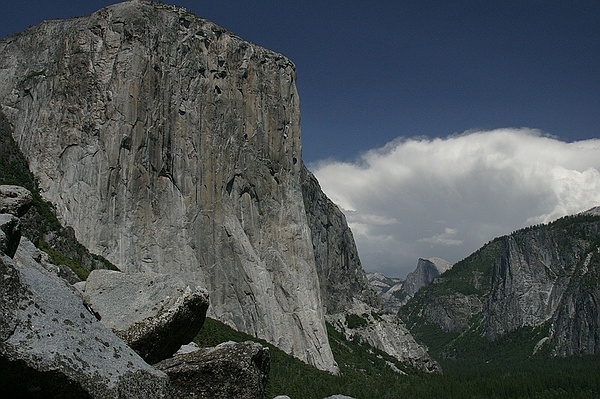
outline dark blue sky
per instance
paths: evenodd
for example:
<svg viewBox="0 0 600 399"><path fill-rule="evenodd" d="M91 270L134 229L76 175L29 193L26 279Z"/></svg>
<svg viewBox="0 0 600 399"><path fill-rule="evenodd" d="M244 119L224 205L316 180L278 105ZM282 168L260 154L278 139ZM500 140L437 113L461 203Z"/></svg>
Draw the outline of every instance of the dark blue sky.
<svg viewBox="0 0 600 399"><path fill-rule="evenodd" d="M296 64L302 111L304 160L309 163L326 158L352 160L364 151L379 147L399 136L443 137L468 130L507 127L525 127L536 128L567 141L600 137L600 0L567 1L545 0L481 1L326 1L228 1L172 0L177 4L228 29L243 38L286 55ZM85 15L116 1L19 0L3 2L0 18L0 38L47 19Z"/></svg>

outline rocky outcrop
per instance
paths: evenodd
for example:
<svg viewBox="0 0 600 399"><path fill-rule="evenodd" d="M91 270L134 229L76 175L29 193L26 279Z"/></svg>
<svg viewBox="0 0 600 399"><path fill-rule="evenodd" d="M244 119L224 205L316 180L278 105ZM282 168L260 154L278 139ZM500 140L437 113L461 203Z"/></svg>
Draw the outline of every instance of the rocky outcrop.
<svg viewBox="0 0 600 399"><path fill-rule="evenodd" d="M263 399L270 366L270 359L269 350L259 344L250 341L241 343L229 342L223 343L213 348L205 348L164 360L154 366L165 372L169 377L171 384L171 397L175 399L200 398L212 399L219 398Z"/></svg>
<svg viewBox="0 0 600 399"><path fill-rule="evenodd" d="M427 259L419 258L415 270L407 275L405 280L386 277L380 273L371 273L367 274L370 283L378 293L383 302L383 307L386 312L397 313L402 305L406 303L422 288L430 284L443 273L453 267L450 263L440 258L433 257Z"/></svg>
<svg viewBox="0 0 600 399"><path fill-rule="evenodd" d="M384 311L392 313L397 313L399 308L403 304L404 297L401 291L404 280L399 278L393 278L387 277L380 273L367 273L367 277L371 285L381 298Z"/></svg>
<svg viewBox="0 0 600 399"><path fill-rule="evenodd" d="M32 196L30 191L22 187L11 185L0 185L0 251L10 257L13 257L19 245L21 238L21 231L19 217L24 215L31 206L32 202Z"/></svg>
<svg viewBox="0 0 600 399"><path fill-rule="evenodd" d="M432 322L448 332L465 332L471 325L474 317L482 313L484 302L478 295L466 295L460 292L456 292L445 295L435 296L428 304L424 313L425 319Z"/></svg>
<svg viewBox="0 0 600 399"><path fill-rule="evenodd" d="M199 287L191 287L178 278L152 272L128 274L106 270L95 270L89 276L82 288L85 303L98 317L101 322L121 338L147 362L153 364L170 357L184 344L189 343L198 333L204 322L209 303L208 293Z"/></svg>
<svg viewBox="0 0 600 399"><path fill-rule="evenodd" d="M363 303L356 302L352 309L346 312L327 316L328 321L349 340L357 339L392 356L402 363L427 373L434 373L441 372L441 366L428 355L427 348L417 342L401 320L394 314L387 313L383 314Z"/></svg>
<svg viewBox="0 0 600 399"><path fill-rule="evenodd" d="M562 297L557 310L553 315L549 335L554 345L552 351L553 355L563 356L597 354L600 352L600 247L587 254L580 269L576 272Z"/></svg>
<svg viewBox="0 0 600 399"><path fill-rule="evenodd" d="M105 398L122 397L163 398L168 397L168 380L166 375L145 363L137 354L105 327L85 308L81 299L66 283L49 273L26 251L19 247L14 260L0 253L0 273L3 277L3 282L0 286L0 367L0 390L4 397L26 397Z"/></svg>
<svg viewBox="0 0 600 399"><path fill-rule="evenodd" d="M53 203L63 224L72 226L78 239L92 252L102 255L126 272L149 271L180 275L186 280L208 288L211 296L211 314L237 329L265 339L297 357L323 370L337 371L327 338L314 252L300 185L302 171L298 97L295 85L295 67L287 58L242 40L218 26L178 8L150 2L139 1L116 4L87 17L63 21L49 21L0 42L0 104L20 148L26 156L45 198Z"/></svg>
<svg viewBox="0 0 600 399"><path fill-rule="evenodd" d="M540 325L551 318L558 306L570 279L570 270L574 267L580 254L578 250L574 253L556 242L554 235L547 230L541 229L524 235L507 236L502 242L502 252L493 265L490 295L485 305L485 318L484 322L485 334L489 339L494 339L519 327Z"/></svg>
<svg viewBox="0 0 600 399"><path fill-rule="evenodd" d="M0 214L0 251L12 258L16 252L21 239L21 233L19 224L19 220L16 216L9 214Z"/></svg>
<svg viewBox="0 0 600 399"><path fill-rule="evenodd" d="M214 348L200 349L193 343L180 347L181 343L194 338L203 323L208 305L208 295L205 290L193 289L177 278L149 272L130 275L108 270L96 270L90 274L88 281L75 283L77 290L67 283L59 267L51 263L48 255L23 236L12 260L0 251L0 273L4 276L0 291L0 392L4 397L49 398L125 398L220 397L263 398L269 367L269 350L251 342L241 344L227 343ZM179 348L176 357L166 362L169 375L175 383L171 385L168 376L144 362L127 344L151 362L169 357ZM0 214L12 222L20 220L13 215ZM14 229L8 231L8 240L13 240ZM182 353L199 352L194 357Z"/></svg>
<svg viewBox="0 0 600 399"><path fill-rule="evenodd" d="M23 187L11 185L0 185L0 214L11 214L19 217L23 216L32 205L33 199L31 192Z"/></svg>
<svg viewBox="0 0 600 399"><path fill-rule="evenodd" d="M32 258L42 267L55 276L71 284L79 283L81 281L70 267L60 264L54 264L47 253L39 249L26 237L22 237L18 248L29 255L28 256Z"/></svg>

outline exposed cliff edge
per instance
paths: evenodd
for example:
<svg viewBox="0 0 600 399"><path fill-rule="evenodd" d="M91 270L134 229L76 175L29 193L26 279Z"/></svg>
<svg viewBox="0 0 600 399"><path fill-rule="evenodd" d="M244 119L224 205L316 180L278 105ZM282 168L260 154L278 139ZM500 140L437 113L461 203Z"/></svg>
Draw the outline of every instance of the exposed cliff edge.
<svg viewBox="0 0 600 399"><path fill-rule="evenodd" d="M311 232L316 266L321 288L321 297L327 314L333 314L347 311L352 308L357 301L376 308L381 307L381 301L371 286L362 267L352 232L348 227L345 216L341 211L323 192L317 180L311 172L303 167L302 172L302 186L304 203Z"/></svg>
<svg viewBox="0 0 600 399"><path fill-rule="evenodd" d="M422 288L430 284L443 273L452 268L453 265L441 258L434 257L430 258L418 258L416 269L412 272L408 274L402 287L401 291L405 296L407 300L412 297Z"/></svg>
<svg viewBox="0 0 600 399"><path fill-rule="evenodd" d="M52 201L63 223L74 228L77 238L92 252L101 254L125 271L151 271L177 274L210 290L213 315L236 328L270 341L287 352L319 368L335 372L337 368L328 343L311 238L302 197L300 127L294 65L287 58L244 41L216 25L175 7L141 1L121 3L101 10L85 18L46 22L0 42L0 104L13 128L13 136L26 156L46 199Z"/></svg>
<svg viewBox="0 0 600 399"><path fill-rule="evenodd" d="M440 372L441 368L429 355L426 348L416 342L401 320L394 314L382 314L383 306L381 299L371 285L362 267L352 233L341 210L323 193L316 179L306 168L302 170L302 186L306 210L311 233L317 271L321 288L321 293L327 321L348 339L356 338L392 356L404 364L426 372ZM347 320L359 320L357 326Z"/></svg>
<svg viewBox="0 0 600 399"><path fill-rule="evenodd" d="M600 354L600 300L600 216L595 208L590 211L574 216L563 218L547 225L533 226L493 240L475 253L459 263L429 286L419 292L399 312L412 328L428 324L437 326L445 331L462 333L468 330L476 331L490 340L496 340L510 333L523 328L535 328L543 336L535 346L535 352L544 347L553 355Z"/></svg>

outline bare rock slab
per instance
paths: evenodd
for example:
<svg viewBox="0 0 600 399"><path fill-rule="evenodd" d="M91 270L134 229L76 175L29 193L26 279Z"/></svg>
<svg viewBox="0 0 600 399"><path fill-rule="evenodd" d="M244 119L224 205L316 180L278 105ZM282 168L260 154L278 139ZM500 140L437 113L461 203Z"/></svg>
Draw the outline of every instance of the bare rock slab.
<svg viewBox="0 0 600 399"><path fill-rule="evenodd" d="M14 260L4 255L0 254L0 333L0 391L1 397L54 398L165 398L168 394L168 379L166 375L147 364L119 338L97 320L84 306L81 298L65 282L52 275L32 259L17 252Z"/></svg>
<svg viewBox="0 0 600 399"><path fill-rule="evenodd" d="M401 320L394 314L380 314L378 310L360 302L356 302L350 312L326 316L334 328L345 335L346 339L351 340L356 338L390 355L403 364L427 373L438 373L442 371L440 365L430 357L426 347L418 343Z"/></svg>
<svg viewBox="0 0 600 399"><path fill-rule="evenodd" d="M171 394L174 399L181 398L207 398L214 399L223 398L256 399L263 399L270 366L270 356L268 348L254 342L248 341L243 343L227 342L212 348L205 348L189 353L179 355L162 361L154 366L169 376L171 383Z"/></svg>
<svg viewBox="0 0 600 399"><path fill-rule="evenodd" d="M83 289L85 303L97 313L102 323L111 329L151 365L170 357L183 345L192 341L204 323L209 304L208 291L195 286L192 288L182 280L173 276L150 272L129 274L106 270L94 270L89 276Z"/></svg>

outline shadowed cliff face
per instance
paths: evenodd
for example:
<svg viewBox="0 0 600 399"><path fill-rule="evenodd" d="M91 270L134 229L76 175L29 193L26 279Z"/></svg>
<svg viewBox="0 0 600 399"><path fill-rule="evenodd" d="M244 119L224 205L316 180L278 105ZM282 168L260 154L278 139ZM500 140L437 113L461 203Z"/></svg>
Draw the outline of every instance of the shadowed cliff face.
<svg viewBox="0 0 600 399"><path fill-rule="evenodd" d="M300 118L294 65L284 57L237 38L220 27L177 8L146 2L128 2L109 7L85 18L47 22L0 42L0 103L13 127L13 134L47 198L54 203L63 222L73 227L79 240L93 252L101 254L125 271L149 270L178 274L209 289L212 315L242 331L264 338L299 358L325 370L337 371L326 335L315 258L301 190Z"/></svg>
<svg viewBox="0 0 600 399"><path fill-rule="evenodd" d="M382 306L381 301L371 286L361 265L357 250L352 233L347 224L345 216L341 211L322 191L316 178L304 167L302 173L302 185L304 201L311 231L317 271L321 288L321 295L326 314L333 314L348 311L358 301L373 307L378 308Z"/></svg>

